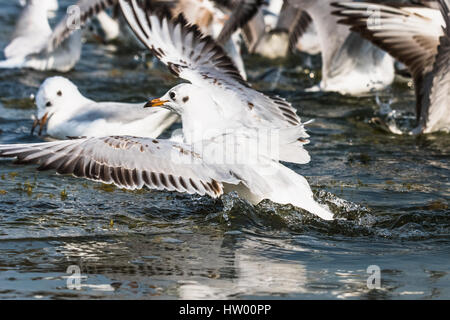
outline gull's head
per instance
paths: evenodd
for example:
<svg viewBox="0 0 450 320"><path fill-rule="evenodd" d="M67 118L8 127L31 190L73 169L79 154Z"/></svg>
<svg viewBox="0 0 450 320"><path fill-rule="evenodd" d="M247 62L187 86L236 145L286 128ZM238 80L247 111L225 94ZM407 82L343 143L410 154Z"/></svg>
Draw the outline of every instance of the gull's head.
<svg viewBox="0 0 450 320"><path fill-rule="evenodd" d="M52 77L45 80L41 85L36 95L37 119L33 127L33 131L36 126L39 125L41 130L50 117L64 109L69 108L74 105L74 102L79 101L82 96L75 85L67 79L63 77Z"/></svg>
<svg viewBox="0 0 450 320"><path fill-rule="evenodd" d="M193 85L189 84L181 84L174 87L168 91L165 95L160 98L149 101L144 107L162 107L167 109L180 115L182 115L188 108L192 108L196 104L200 104L201 99L204 94L201 89Z"/></svg>

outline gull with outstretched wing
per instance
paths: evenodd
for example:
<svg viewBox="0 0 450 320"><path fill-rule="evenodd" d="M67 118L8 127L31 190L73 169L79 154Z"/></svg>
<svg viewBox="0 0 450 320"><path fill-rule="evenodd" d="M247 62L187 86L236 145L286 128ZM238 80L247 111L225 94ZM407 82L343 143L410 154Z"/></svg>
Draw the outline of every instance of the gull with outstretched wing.
<svg viewBox="0 0 450 320"><path fill-rule="evenodd" d="M141 2L135 1L120 1L123 12L128 22L138 37L162 62L168 66L170 71L182 79L188 80L191 84L180 85L205 94L204 98L209 100L211 106L216 106L228 118L246 118L253 123L270 127L285 127L299 125L301 121L293 107L286 101L279 97L269 97L258 91L251 88L249 84L243 79L230 59L222 48L218 46L211 37L204 36L194 27L189 27L181 16L170 23L170 18L155 15L141 6Z"/></svg>
<svg viewBox="0 0 450 320"><path fill-rule="evenodd" d="M184 141L180 143L171 141L125 136L100 137L36 144L0 145L0 157L17 157L20 163L38 163L41 169L53 169L62 174L69 174L132 189L147 187L153 189L205 194L216 197L228 192L235 192L255 205L266 198L281 204L290 204L306 210L326 220L333 220L333 214L325 207L316 202L311 189L305 178L283 165L280 161L286 161L302 164L311 161L308 152L303 148L309 137L294 108L286 101L277 97L271 98L253 89L241 76L222 48L213 41L211 37L202 35L196 27L187 24L183 18L172 19L162 13L155 13L146 2L119 0L122 10L131 27L142 42L176 75L191 82L179 85L169 90L163 97L149 101L147 107L163 107L181 116Z"/></svg>

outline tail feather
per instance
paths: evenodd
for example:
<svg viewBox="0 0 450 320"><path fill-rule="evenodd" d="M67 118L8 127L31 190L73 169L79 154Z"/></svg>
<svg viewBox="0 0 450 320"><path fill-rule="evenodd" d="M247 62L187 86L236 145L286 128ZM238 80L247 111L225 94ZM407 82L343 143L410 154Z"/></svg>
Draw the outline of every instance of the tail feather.
<svg viewBox="0 0 450 320"><path fill-rule="evenodd" d="M280 164L277 164L276 172L265 176L267 183L271 188L261 195L261 198L265 199L266 198L281 204L290 204L303 209L325 220L333 220L333 213L329 211L326 207L321 205L315 201L312 191L308 182L304 177L292 170Z"/></svg>
<svg viewBox="0 0 450 320"><path fill-rule="evenodd" d="M304 124L293 127L280 129L279 160L282 161L294 163L303 164L309 163L311 158L308 152L304 147L305 144L309 143L308 137L309 137L304 128Z"/></svg>
<svg viewBox="0 0 450 320"><path fill-rule="evenodd" d="M333 215L329 210L322 206L318 203L313 200L308 203L303 203L302 206L298 206L316 215L325 220L334 220Z"/></svg>

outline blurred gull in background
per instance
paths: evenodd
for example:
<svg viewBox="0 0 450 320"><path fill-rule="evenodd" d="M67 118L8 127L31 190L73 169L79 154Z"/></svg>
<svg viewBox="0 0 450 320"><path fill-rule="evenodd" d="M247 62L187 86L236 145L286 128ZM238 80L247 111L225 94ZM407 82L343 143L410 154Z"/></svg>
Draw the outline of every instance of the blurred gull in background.
<svg viewBox="0 0 450 320"><path fill-rule="evenodd" d="M335 9L330 4L335 0L288 0L290 4L306 11L311 17L315 25L321 46L322 64L322 78L319 85L311 89L315 91L334 91L343 94L357 95L376 90L380 90L391 84L394 79L394 61L392 57L357 34L350 31L348 27L338 24L338 18L331 13Z"/></svg>
<svg viewBox="0 0 450 320"><path fill-rule="evenodd" d="M344 18L340 21L351 26L351 30L355 31L389 53L407 66L413 77L416 94L416 113L417 127L412 130L411 134L429 133L437 131L450 131L450 33L449 0L441 0L432 2L424 1L428 5L432 5L432 8L421 6L392 6L379 4L343 2L335 5L338 9L336 14ZM376 11L376 24L371 24L370 20Z"/></svg>
<svg viewBox="0 0 450 320"><path fill-rule="evenodd" d="M72 69L81 57L81 51L82 45L80 28L86 22L87 18L82 15L78 16L80 12L73 7L73 11L68 12L53 30L50 26L47 15L48 8L46 2L39 0L28 0L17 22L12 36L12 40L4 50L6 60L0 62L0 68L29 68L41 71L49 70L53 70L61 72L66 72ZM75 5L82 11L89 11L97 13L105 8L107 4L112 4L114 0L80 0Z"/></svg>
<svg viewBox="0 0 450 320"><path fill-rule="evenodd" d="M58 0L40 0L41 5L45 7L47 11L57 11L59 7ZM19 0L19 4L23 7L27 5L27 2L29 2L29 0Z"/></svg>

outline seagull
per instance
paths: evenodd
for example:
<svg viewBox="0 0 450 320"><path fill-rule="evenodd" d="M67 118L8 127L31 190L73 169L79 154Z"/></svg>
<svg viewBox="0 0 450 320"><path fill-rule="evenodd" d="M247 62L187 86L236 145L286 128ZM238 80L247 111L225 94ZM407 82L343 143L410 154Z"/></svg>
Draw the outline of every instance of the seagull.
<svg viewBox="0 0 450 320"><path fill-rule="evenodd" d="M337 23L338 17L332 15L333 8L331 4L334 0L288 0L291 5L298 7L306 11L311 17L315 25L321 46L322 66L322 79L318 86L311 88L310 91L329 91L352 95L358 95L376 90L383 89L392 83L394 79L394 61L392 57L357 34L352 32L345 26Z"/></svg>
<svg viewBox="0 0 450 320"><path fill-rule="evenodd" d="M53 31L50 27L47 16L47 7L42 0L28 0L17 22L12 38L12 40L4 50L5 60L0 62L0 69L9 68L30 68L40 71L53 70L61 72L68 72L73 68L80 58L82 45L80 28L86 22L86 18L82 15L76 16L81 12L89 11L97 13L101 11L108 5L112 5L115 0L81 0L76 3L62 20L58 24Z"/></svg>
<svg viewBox="0 0 450 320"><path fill-rule="evenodd" d="M436 9L420 6L393 6L362 2L355 3L349 2L336 3L337 10L336 14L343 18L341 22L351 26L351 30L355 31L381 48L406 65L413 76L416 96L416 114L417 126L409 133L414 134L429 133L437 131L450 132L450 33L449 0L440 0L439 1L425 2L433 5Z"/></svg>
<svg viewBox="0 0 450 320"><path fill-rule="evenodd" d="M162 13L158 14L150 10L147 3L139 3L135 0L119 0L121 7L127 21L140 40L177 76L190 82L177 85L160 98L149 101L146 106L151 108L162 107L177 113L181 116L184 141L180 143L168 140L122 136L97 137L32 144L0 145L0 157L17 157L20 163L38 163L41 170L54 169L61 174L69 174L130 189L139 189L145 186L152 189L184 192L192 194L208 195L216 199L227 192L236 192L245 199L254 204L266 199L282 204L291 204L327 220L333 220L333 214L325 207L316 202L310 187L305 178L283 165L280 161L306 163L310 161L309 153L304 149L308 136L294 108L282 98L267 96L253 89L241 76L231 60L224 51L211 37L202 35L196 26L189 25L182 16L172 19ZM256 148L260 142L271 142L268 148ZM280 149L278 155L272 150Z"/></svg>
<svg viewBox="0 0 450 320"><path fill-rule="evenodd" d="M96 137L108 135L129 135L156 138L177 120L177 115L163 109L143 109L144 103L138 103L134 104L114 102L96 102L83 96L72 82L62 76L47 78L40 87L36 95L37 115L32 131L39 125L41 134L43 127L47 124L47 134L54 138L63 139L70 137Z"/></svg>

